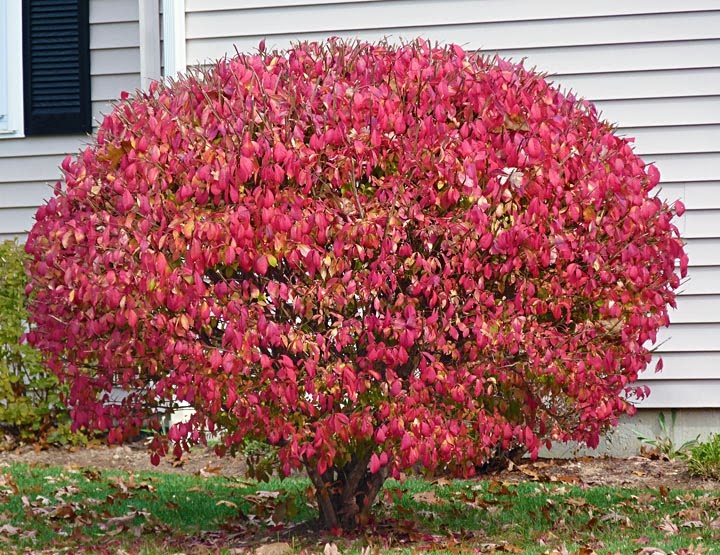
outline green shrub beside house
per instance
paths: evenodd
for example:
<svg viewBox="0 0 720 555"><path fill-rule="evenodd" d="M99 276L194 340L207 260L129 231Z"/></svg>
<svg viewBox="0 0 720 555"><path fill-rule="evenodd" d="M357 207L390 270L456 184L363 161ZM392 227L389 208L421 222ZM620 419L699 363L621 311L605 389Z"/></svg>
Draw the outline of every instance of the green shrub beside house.
<svg viewBox="0 0 720 555"><path fill-rule="evenodd" d="M70 420L68 412L60 397L61 388L55 375L46 370L40 352L23 342L23 336L27 329L26 292L27 279L24 268L25 253L22 245L15 241L5 241L0 244L0 445L11 446L21 442L34 442L65 443L73 439L77 440L79 436L70 433Z"/></svg>

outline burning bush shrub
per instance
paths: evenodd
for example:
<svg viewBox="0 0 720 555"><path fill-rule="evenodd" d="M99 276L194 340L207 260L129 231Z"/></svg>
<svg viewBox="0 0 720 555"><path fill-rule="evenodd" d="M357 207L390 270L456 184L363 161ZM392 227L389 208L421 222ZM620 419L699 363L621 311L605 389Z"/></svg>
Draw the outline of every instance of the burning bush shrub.
<svg viewBox="0 0 720 555"><path fill-rule="evenodd" d="M47 354L51 368L71 386L70 401L76 425L108 430L112 442L135 435L144 421L158 419L157 408L187 401L197 410L189 422L174 425L167 435L178 451L202 439L205 428L219 433L226 448L251 438L276 446L284 473L304 467L315 485L323 525L353 528L370 506L385 477L413 465L446 468L466 476L498 449L524 448L534 456L545 440L578 440L595 447L604 428L635 408L626 399L647 393L630 386L650 361L649 345L668 322L667 309L687 262L669 207L652 193L660 178L656 168L645 164L588 103L563 94L522 66L420 41L402 45L331 42L300 44L285 53L264 51L217 62L213 67L125 99L103 122L94 145L63 162L64 181L39 213L29 241L34 344ZM121 403L106 402L113 387L128 393ZM160 434L153 445L156 457L168 447Z"/></svg>

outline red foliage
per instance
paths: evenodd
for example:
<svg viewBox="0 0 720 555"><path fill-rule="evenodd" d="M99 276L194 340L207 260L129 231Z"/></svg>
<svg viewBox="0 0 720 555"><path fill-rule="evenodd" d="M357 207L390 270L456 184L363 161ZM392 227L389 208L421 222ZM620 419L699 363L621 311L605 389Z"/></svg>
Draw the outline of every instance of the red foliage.
<svg viewBox="0 0 720 555"><path fill-rule="evenodd" d="M133 435L158 406L186 400L198 410L190 422L172 427L168 437L181 445L201 439L204 427L219 430L229 447L251 436L278 446L284 472L306 465L322 474L358 458L374 472L444 464L465 475L497 449L521 445L534 455L544 439L581 440L594 447L605 427L633 409L625 395L646 394L630 387L650 361L649 348L675 301L677 259L683 276L688 262L669 207L653 194L660 173L635 155L628 139L618 138L590 104L559 92L540 76L508 62L419 42L400 45L332 42L299 45L284 54L263 52L220 61L209 70L126 98L103 122L94 145L63 162L64 182L39 213L28 241L34 325L29 340L48 355L51 368L73 387L70 400L76 425L111 430L111 441ZM106 404L106 394L115 386L129 393L123 404Z"/></svg>

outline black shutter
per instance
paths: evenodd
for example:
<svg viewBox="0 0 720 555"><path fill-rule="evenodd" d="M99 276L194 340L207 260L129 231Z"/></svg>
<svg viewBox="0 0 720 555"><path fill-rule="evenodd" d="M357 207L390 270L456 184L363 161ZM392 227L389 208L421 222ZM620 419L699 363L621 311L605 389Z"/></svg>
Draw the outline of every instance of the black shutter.
<svg viewBox="0 0 720 555"><path fill-rule="evenodd" d="M24 114L26 135L70 134L90 132L92 128L91 115L89 42L89 13L88 0L23 0Z"/></svg>

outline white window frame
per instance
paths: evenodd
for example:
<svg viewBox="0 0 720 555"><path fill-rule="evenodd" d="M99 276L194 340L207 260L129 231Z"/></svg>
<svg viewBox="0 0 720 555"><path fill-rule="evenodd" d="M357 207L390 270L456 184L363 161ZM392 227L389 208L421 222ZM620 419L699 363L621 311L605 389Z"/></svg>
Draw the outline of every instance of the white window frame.
<svg viewBox="0 0 720 555"><path fill-rule="evenodd" d="M23 86L22 39L22 2L18 0L0 0L0 88L0 113L6 112L7 117L0 121L0 139L24 137Z"/></svg>

